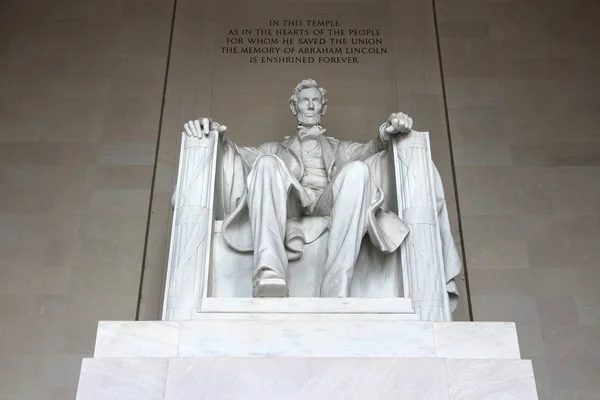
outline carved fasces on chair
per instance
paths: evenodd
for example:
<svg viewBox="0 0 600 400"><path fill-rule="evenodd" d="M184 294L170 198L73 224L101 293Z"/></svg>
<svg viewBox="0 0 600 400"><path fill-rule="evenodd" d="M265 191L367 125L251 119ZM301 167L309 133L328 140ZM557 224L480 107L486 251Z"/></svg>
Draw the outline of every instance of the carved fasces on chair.
<svg viewBox="0 0 600 400"><path fill-rule="evenodd" d="M216 163L219 140L218 134L212 132L203 138L195 138L182 134L182 141L179 165L179 171L174 202L174 211L166 289L163 311L163 320L173 320L192 319L207 293L212 229L214 218L214 199L216 176Z"/></svg>
<svg viewBox="0 0 600 400"><path fill-rule="evenodd" d="M428 133L412 131L409 135L398 135L393 139L394 165L395 163L399 215L409 227L410 232L400 248L402 264L405 296L410 297L420 320L439 321L451 321L444 267L434 181L434 167L431 157Z"/></svg>

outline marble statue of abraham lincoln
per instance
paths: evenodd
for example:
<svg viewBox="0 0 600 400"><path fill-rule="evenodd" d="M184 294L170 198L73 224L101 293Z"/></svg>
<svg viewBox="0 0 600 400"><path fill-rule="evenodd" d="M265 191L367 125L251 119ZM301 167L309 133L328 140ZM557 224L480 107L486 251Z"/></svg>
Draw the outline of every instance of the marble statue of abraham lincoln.
<svg viewBox="0 0 600 400"><path fill-rule="evenodd" d="M408 232L407 228L397 215L383 209L384 194L373 174L370 161L388 147L392 135L407 133L412 129L412 119L402 113L394 113L381 125L375 138L365 143L338 140L324 135L321 120L327 109L327 92L313 80L305 79L296 86L290 99L290 107L298 122L296 133L281 142L270 142L254 147L240 147L226 135L227 127L207 118L203 118L185 123L185 134L200 139L211 133L219 135L224 144L222 197L230 199L223 225L224 239L231 248L240 252L252 252L254 264L253 293L254 297L284 297L288 295L287 276L288 262L301 256L303 245L315 240L329 230L323 278L320 289L320 297L349 297L353 273L363 239L367 234L375 247L386 254L398 249ZM304 218L308 216L321 218Z"/></svg>

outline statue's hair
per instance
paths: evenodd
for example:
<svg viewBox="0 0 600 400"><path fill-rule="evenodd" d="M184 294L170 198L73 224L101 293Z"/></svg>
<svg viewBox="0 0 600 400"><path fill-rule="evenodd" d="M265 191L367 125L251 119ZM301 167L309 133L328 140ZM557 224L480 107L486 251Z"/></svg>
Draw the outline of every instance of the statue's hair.
<svg viewBox="0 0 600 400"><path fill-rule="evenodd" d="M312 79L305 79L296 85L292 95L289 100L293 110L297 110L298 100L298 96L301 91L305 89L313 88L317 88L321 94L322 98L322 109L321 114L325 113L327 102L327 94L325 88L319 87L316 81Z"/></svg>

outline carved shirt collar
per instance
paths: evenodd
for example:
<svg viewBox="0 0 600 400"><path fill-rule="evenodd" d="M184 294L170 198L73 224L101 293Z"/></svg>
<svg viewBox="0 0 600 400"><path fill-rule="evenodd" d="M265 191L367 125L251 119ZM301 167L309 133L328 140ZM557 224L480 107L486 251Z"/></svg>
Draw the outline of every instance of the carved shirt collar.
<svg viewBox="0 0 600 400"><path fill-rule="evenodd" d="M299 125L297 129L298 134L301 141L306 138L309 137L317 137L323 134L326 130L319 125L316 125L312 127L307 127L300 125Z"/></svg>

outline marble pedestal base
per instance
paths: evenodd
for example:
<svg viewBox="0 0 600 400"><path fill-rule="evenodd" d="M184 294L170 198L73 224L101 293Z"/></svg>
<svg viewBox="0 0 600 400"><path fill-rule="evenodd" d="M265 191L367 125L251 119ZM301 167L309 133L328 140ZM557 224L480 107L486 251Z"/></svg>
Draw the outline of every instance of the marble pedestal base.
<svg viewBox="0 0 600 400"><path fill-rule="evenodd" d="M440 323L396 320L392 314L371 315L301 314L211 314L200 320L143 322L100 322L94 357L83 361L77 400L116 399L196 400L201 399L401 399L405 400L420 399L450 400L465 399L537 399L531 361L520 359L514 324L495 322L454 322Z"/></svg>

